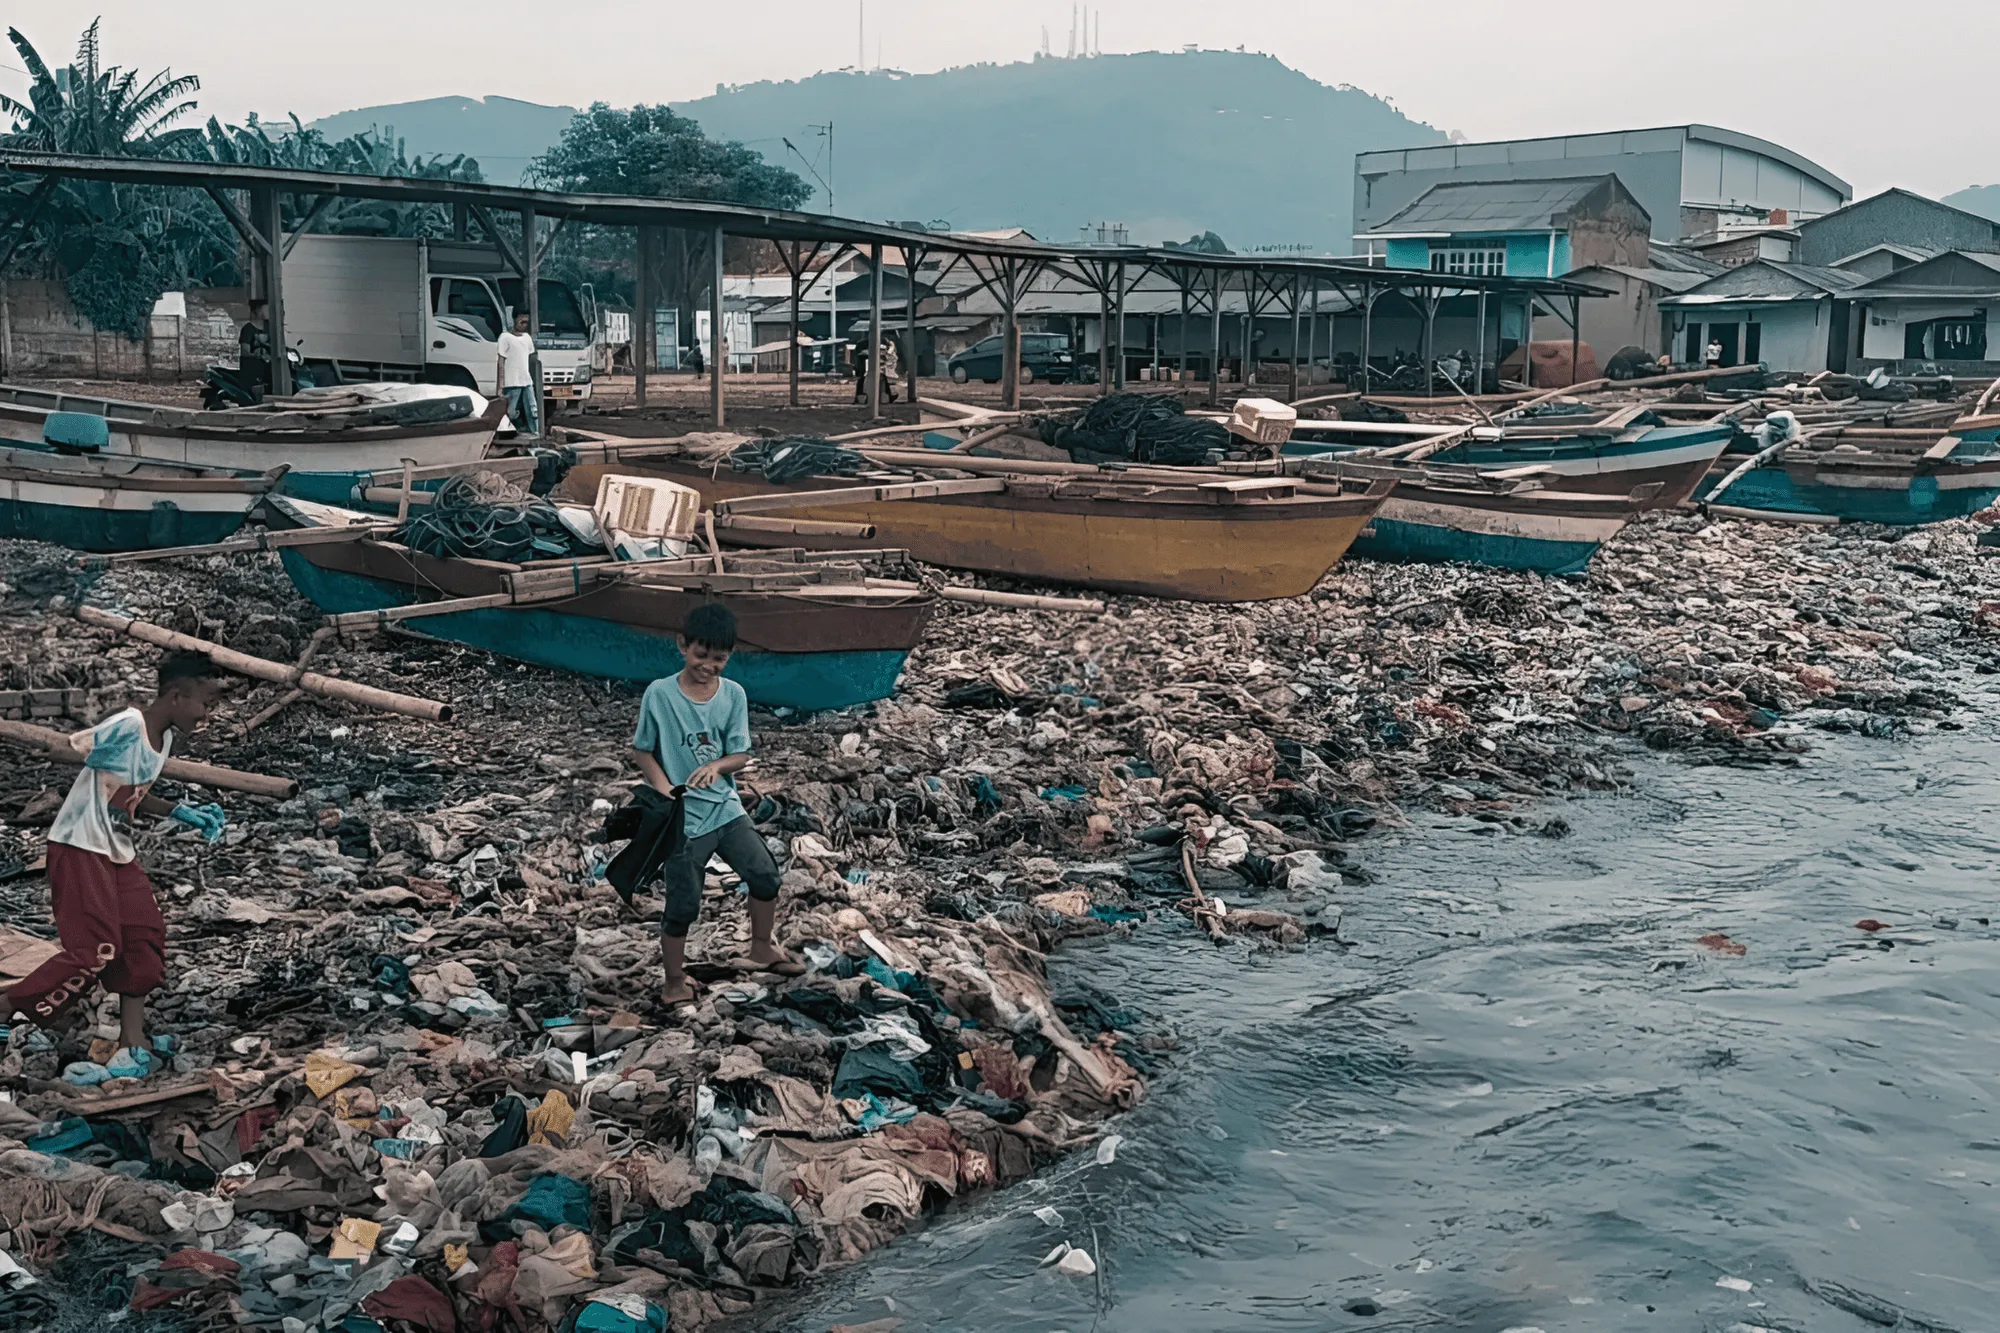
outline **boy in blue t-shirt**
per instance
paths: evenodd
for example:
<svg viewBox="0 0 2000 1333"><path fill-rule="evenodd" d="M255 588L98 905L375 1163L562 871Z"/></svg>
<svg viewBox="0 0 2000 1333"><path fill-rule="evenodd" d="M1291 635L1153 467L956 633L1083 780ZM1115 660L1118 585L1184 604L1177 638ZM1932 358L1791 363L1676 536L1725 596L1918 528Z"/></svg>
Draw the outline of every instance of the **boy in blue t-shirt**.
<svg viewBox="0 0 2000 1333"><path fill-rule="evenodd" d="M774 926L780 875L774 859L740 803L733 775L751 762L747 698L741 686L721 676L734 648L737 628L733 612L717 602L692 610L678 639L685 665L679 675L655 681L646 689L632 745L635 761L650 785L663 794L683 798L685 842L661 867L664 893L661 952L665 979L662 1001L670 1006L692 1000L694 992L684 972L686 935L699 914L705 865L718 854L748 885L751 928L750 963L758 970L801 976L805 967L774 941Z"/></svg>

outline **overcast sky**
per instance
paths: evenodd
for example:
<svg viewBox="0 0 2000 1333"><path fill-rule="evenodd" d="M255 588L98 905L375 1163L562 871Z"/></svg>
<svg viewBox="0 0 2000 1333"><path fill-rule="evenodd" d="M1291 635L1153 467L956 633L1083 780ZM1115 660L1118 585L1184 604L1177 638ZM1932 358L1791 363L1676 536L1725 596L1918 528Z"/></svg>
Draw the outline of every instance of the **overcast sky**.
<svg viewBox="0 0 2000 1333"><path fill-rule="evenodd" d="M1732 5L1595 4L1552 8L1451 0L1405 3L1287 0L1219 6L1211 0L1108 0L1096 7L1104 52L1245 47L1270 53L1323 82L1351 84L1392 101L1408 116L1479 140L1704 122L1771 139L1816 161L1866 193L1897 184L1933 195L2000 180L1993 96L1979 56L2000 49L2000 5L1947 0L1897 7L1851 0L1746 0ZM711 93L717 84L796 78L857 63L857 10L866 4L866 63L923 72L966 63L1026 60L1040 46L1044 25L1057 55L1068 49L1072 6L1064 0L969 4L935 0L741 0L725 5L649 0L574 0L570 3L345 0L337 5L208 0L198 6L146 0L38 0L10 16L51 63L66 63L80 29L101 13L107 62L200 75L203 112L230 120L295 111L306 119L359 107L445 95L504 95L547 104L678 100ZM0 52L0 88L16 93L25 81L11 52Z"/></svg>

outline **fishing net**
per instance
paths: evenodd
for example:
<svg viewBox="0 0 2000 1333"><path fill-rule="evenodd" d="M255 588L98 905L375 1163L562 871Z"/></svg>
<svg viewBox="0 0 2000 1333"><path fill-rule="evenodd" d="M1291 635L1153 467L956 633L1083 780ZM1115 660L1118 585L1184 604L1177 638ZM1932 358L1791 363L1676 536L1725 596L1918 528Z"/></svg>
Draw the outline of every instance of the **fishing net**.
<svg viewBox="0 0 2000 1333"><path fill-rule="evenodd" d="M866 460L858 453L817 437L789 437L784 439L752 441L738 447L729 454L731 466L738 472L760 472L768 482L783 483L814 476L854 476L866 466Z"/></svg>
<svg viewBox="0 0 2000 1333"><path fill-rule="evenodd" d="M1229 451L1231 438L1220 422L1186 415L1179 399L1161 395L1119 394L1098 399L1074 418L1048 417L1042 423L1041 440L1068 453L1074 461L1093 463L1120 461L1166 465L1196 464L1210 461L1210 454Z"/></svg>
<svg viewBox="0 0 2000 1333"><path fill-rule="evenodd" d="M477 472L450 478L435 491L430 505L413 509L394 537L412 550L436 557L466 557L513 562L591 553L567 528L554 504L524 492L493 472Z"/></svg>

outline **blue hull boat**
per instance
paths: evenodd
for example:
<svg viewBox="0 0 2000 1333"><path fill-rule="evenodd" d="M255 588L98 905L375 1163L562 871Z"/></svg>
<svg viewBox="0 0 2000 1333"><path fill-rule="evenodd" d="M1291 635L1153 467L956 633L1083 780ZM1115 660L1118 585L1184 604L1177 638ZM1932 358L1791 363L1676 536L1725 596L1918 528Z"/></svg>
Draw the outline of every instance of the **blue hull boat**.
<svg viewBox="0 0 2000 1333"><path fill-rule="evenodd" d="M332 615L407 607L439 598L489 598L507 590L510 575L556 576L577 590L561 598L427 615L407 622L410 629L521 661L601 678L648 681L675 674L683 663L675 638L689 611L706 601L722 601L738 615L739 645L726 671L759 706L814 711L847 707L889 697L936 604L928 593L828 584L745 588L748 583L782 583L761 573L785 562L810 571L815 563L839 563L844 557L778 551L726 556L725 574L707 579L699 561L649 562L648 570L606 561L546 561L523 565L425 556L392 542L367 540L289 548L280 553L285 569L300 593ZM367 515L279 499L269 506L282 526L346 525Z"/></svg>
<svg viewBox="0 0 2000 1333"><path fill-rule="evenodd" d="M1636 487L1658 485L1652 507L1671 508L1689 498L1736 433L1730 423L1705 423L1686 426L1645 425L1594 433L1586 426L1572 427L1559 434L1528 433L1525 428L1483 429L1429 457L1426 462L1471 467L1488 473L1530 468L1546 478L1550 487L1563 492L1627 497ZM1323 423L1301 422L1283 452L1292 457L1338 454L1355 446L1315 441L1313 428ZM1324 423L1330 436L1345 436L1339 429L1351 423Z"/></svg>
<svg viewBox="0 0 2000 1333"><path fill-rule="evenodd" d="M1910 526L1969 516L1993 506L2000 498L2000 447L1994 437L2000 426L1989 426L1955 435L1945 433L1930 450L1881 452L1846 445L1816 453L1794 448L1742 475L1715 502L1723 506L1832 517L1843 520ZM1702 499L1709 499L1725 474L1703 489Z"/></svg>
<svg viewBox="0 0 2000 1333"><path fill-rule="evenodd" d="M42 541L92 553L119 553L218 542L234 534L252 508L281 481L283 468L262 476L248 476L229 471L144 462L136 459L62 455L33 449L0 449L0 537Z"/></svg>

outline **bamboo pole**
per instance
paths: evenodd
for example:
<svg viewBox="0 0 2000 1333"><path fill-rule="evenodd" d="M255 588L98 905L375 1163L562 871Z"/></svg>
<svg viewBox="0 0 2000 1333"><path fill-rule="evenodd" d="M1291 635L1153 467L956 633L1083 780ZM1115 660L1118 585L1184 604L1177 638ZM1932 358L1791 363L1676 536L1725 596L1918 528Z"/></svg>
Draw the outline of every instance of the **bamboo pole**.
<svg viewBox="0 0 2000 1333"><path fill-rule="evenodd" d="M1712 517L1804 525L1825 526L1838 525L1841 521L1837 516L1750 508L1702 503L1699 507Z"/></svg>
<svg viewBox="0 0 2000 1333"><path fill-rule="evenodd" d="M985 428L971 435L948 450L939 451L950 454L959 454L968 453L974 448L1011 433L1015 428L1015 423L1010 422Z"/></svg>
<svg viewBox="0 0 2000 1333"><path fill-rule="evenodd" d="M288 799L296 794L299 785L295 780L251 773L179 758L169 757L161 773L170 780L195 783L213 788ZM19 722L0 720L0 740L38 751L59 762L76 766L83 765L83 757L72 749L64 733Z"/></svg>
<svg viewBox="0 0 2000 1333"><path fill-rule="evenodd" d="M876 525L815 520L767 518L755 516L726 514L714 520L718 529L802 536L824 536L871 540L876 536Z"/></svg>
<svg viewBox="0 0 2000 1333"><path fill-rule="evenodd" d="M405 620L466 611L515 605L518 600L513 593L502 593L454 598L375 610L331 615L327 617L329 626L341 633L367 631Z"/></svg>
<svg viewBox="0 0 2000 1333"><path fill-rule="evenodd" d="M82 555L77 557L78 568L101 569L116 565L173 558L274 550L355 541L385 536L394 531L393 525L379 525L357 525L347 528L311 528L284 530L262 530L254 534L213 543L107 554Z"/></svg>
<svg viewBox="0 0 2000 1333"><path fill-rule="evenodd" d="M716 514L753 513L783 509L929 498L960 494L993 493L1005 491L1004 479L973 478L967 479L798 491L743 497L718 502L712 509Z"/></svg>
<svg viewBox="0 0 2000 1333"><path fill-rule="evenodd" d="M937 596L948 601L997 607L1083 614L1102 614L1105 608L1102 601L1090 599L1074 599L1011 593L946 586L937 590Z"/></svg>
<svg viewBox="0 0 2000 1333"><path fill-rule="evenodd" d="M1088 614L1102 614L1105 604L1100 600L1009 593L944 585L931 590L942 600L997 607ZM923 585L904 581L865 577L863 585L869 588L890 589L918 593L925 591Z"/></svg>
<svg viewBox="0 0 2000 1333"><path fill-rule="evenodd" d="M373 709L431 721L449 721L453 714L451 705L342 680L243 653L146 622L86 605L77 607L76 617L83 622L165 648L202 653L218 667L243 675L301 689L309 693L342 700Z"/></svg>

